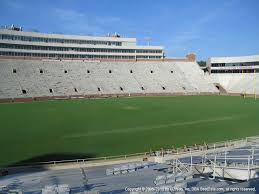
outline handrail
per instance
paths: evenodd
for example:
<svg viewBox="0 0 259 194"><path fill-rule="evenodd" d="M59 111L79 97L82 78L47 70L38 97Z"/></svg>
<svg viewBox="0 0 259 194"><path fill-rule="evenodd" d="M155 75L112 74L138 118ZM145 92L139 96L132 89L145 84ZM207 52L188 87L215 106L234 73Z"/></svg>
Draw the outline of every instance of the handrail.
<svg viewBox="0 0 259 194"><path fill-rule="evenodd" d="M42 162L25 163L13 165L5 168L32 166L53 165L59 164L74 163L86 162L103 160L122 159L128 159L129 157L146 156L152 156L147 154L152 154L149 152L142 152L140 153L127 154L121 155L111 156L107 156L92 158L83 158L67 160L50 161ZM179 148L175 149L169 148L164 148L163 150L172 152L169 154L176 154L174 155L185 154L189 154L190 152L190 148L193 155L197 152L208 150L212 150L214 149L232 146L241 141L244 142L251 137L247 137L245 138L228 140L224 141L214 142L216 143L201 144L184 148ZM155 151L151 153L153 153L160 152L166 155L168 153L159 151ZM259 136L255 136L254 138L259 138Z"/></svg>
<svg viewBox="0 0 259 194"><path fill-rule="evenodd" d="M77 159L63 160L53 161L39 162L27 163L23 163L16 165L12 166L12 165L8 167L14 167L31 166L35 166L48 165L52 165L68 163L77 163L91 161L107 160L116 159L127 159L131 157L138 156L142 156L146 155L147 152L142 152L144 153L138 153L122 155L110 156L101 157L89 158L83 158Z"/></svg>

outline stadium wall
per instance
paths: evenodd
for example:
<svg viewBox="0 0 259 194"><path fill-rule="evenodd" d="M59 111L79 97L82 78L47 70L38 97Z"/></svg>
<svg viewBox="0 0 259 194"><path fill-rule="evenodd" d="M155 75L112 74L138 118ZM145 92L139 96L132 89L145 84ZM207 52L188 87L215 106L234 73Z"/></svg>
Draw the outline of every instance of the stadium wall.
<svg viewBox="0 0 259 194"><path fill-rule="evenodd" d="M159 60L137 60L139 61L125 60L88 61L76 60L35 60L0 59L0 102L17 102L34 101L56 99L85 98L111 97L130 96L136 96L187 95L212 94L219 92L213 84L208 82L206 77L195 61L195 54L189 54L184 58L175 58Z"/></svg>
<svg viewBox="0 0 259 194"><path fill-rule="evenodd" d="M214 92L216 93L202 92L200 93L148 93L142 94L144 93L123 94L110 94L90 95L84 95L62 96L41 96L37 97L19 98L4 98L0 99L0 103L9 103L26 102L41 101L56 100L60 100L79 99L90 99L105 98L109 98L128 97L132 97L151 96L187 96L206 95L206 96L213 95L220 95L220 93ZM240 94L229 94L227 95L236 96L240 96Z"/></svg>

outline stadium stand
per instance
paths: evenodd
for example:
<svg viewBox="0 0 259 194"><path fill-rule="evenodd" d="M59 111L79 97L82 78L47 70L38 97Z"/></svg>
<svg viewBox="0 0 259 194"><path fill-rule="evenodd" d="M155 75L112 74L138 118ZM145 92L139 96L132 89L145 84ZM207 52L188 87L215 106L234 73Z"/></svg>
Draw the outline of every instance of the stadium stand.
<svg viewBox="0 0 259 194"><path fill-rule="evenodd" d="M70 192L69 186L64 184L60 185L56 185L58 186L52 185L46 185L42 190L42 194L69 194Z"/></svg>
<svg viewBox="0 0 259 194"><path fill-rule="evenodd" d="M106 175L108 176L110 175L125 174L129 173L134 172L141 169L145 169L155 165L157 164L150 162L143 162L141 163L130 163L127 165L124 164L124 165L111 168L106 169Z"/></svg>
<svg viewBox="0 0 259 194"><path fill-rule="evenodd" d="M209 72L210 72L210 76L214 83L221 85L225 89L227 93L238 94L248 94L250 95L259 94L259 80L258 82L259 76L259 55L250 55L248 56L238 56L230 57L232 56L224 57L212 57L208 58L206 65Z"/></svg>
<svg viewBox="0 0 259 194"><path fill-rule="evenodd" d="M252 73L241 73L237 74L231 73L225 73L223 74L211 74L210 76L214 83L219 83L226 89L228 93L238 93L255 94L259 94L259 75L257 72L256 74Z"/></svg>
<svg viewBox="0 0 259 194"><path fill-rule="evenodd" d="M150 62L143 61L137 62L95 62L73 61L60 61L54 60L50 61L16 60L0 60L0 99L20 98L22 99L29 98L56 97L56 98L88 96L109 95L124 95L165 94L178 94L201 93L217 93L218 91L213 83L208 82L206 77L203 72L199 68L196 62L161 62L163 61Z"/></svg>
<svg viewBox="0 0 259 194"><path fill-rule="evenodd" d="M49 168L44 171L35 171L34 173L26 172L20 172L17 176L7 175L0 178L0 185L5 185L5 188L0 189L0 193L6 194L12 191L18 191L25 194L34 193L63 194L74 193L72 194L95 193L144 193L137 188L155 188L159 190L157 193L178 193L168 190L173 188L184 189L189 188L189 190L178 191L181 193L201 193L205 193L205 190L198 189L208 189L207 193L225 193L225 189L232 188L241 188L255 190L248 193L257 193L258 187L258 176L253 176L258 174L258 165L253 163L259 159L258 137L248 137L248 138L236 141L235 143L225 147L221 147L221 143L218 143L216 147L206 150L193 153L198 156L193 159L191 164L186 158L190 159L187 153L167 154L173 157L179 157L179 161L185 162L185 169L194 166L203 166L203 170L197 172L193 167L193 171L181 171L169 172L174 166L181 169L181 163L173 164L158 163L149 161L123 162L115 165L113 164L108 165L92 166L56 169ZM211 168L211 172L209 173L204 169L210 166L216 155L220 163L223 156L227 161L226 166L216 162L214 167ZM230 162L241 162L239 161L247 162L240 166L233 167ZM213 175L219 167L223 169L225 173ZM166 167L167 171L161 171L155 170L159 167ZM240 179L233 179L227 178L230 174ZM109 173L112 173L107 175L107 169L111 169ZM82 168L85 173L81 173ZM211 161L209 164L205 161ZM87 182L84 181L87 177ZM130 171L131 168L135 170Z"/></svg>

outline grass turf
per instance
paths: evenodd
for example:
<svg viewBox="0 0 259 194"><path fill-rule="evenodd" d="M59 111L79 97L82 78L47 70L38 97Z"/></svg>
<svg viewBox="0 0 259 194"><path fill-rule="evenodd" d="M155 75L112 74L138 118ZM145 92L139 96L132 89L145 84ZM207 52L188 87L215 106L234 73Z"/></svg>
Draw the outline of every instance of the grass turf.
<svg viewBox="0 0 259 194"><path fill-rule="evenodd" d="M218 96L183 96L179 97L144 97L118 98L87 100L75 100L53 101L22 103L0 104L1 139L0 144L0 166L16 163L20 161L51 154L80 154L85 156L89 155L94 157L125 154L148 151L151 149L159 149L163 147L190 145L195 143L212 142L244 137L259 134L259 100L256 101L251 98L243 99L240 97Z"/></svg>

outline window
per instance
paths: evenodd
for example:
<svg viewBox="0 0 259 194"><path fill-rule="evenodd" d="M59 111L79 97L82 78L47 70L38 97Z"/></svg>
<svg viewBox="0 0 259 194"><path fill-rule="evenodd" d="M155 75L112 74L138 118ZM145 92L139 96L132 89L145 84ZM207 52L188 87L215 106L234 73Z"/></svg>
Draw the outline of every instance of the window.
<svg viewBox="0 0 259 194"><path fill-rule="evenodd" d="M183 90L187 90L185 89L187 88L183 87L182 86Z"/></svg>
<svg viewBox="0 0 259 194"><path fill-rule="evenodd" d="M90 70L87 70L87 73L90 73Z"/></svg>
<svg viewBox="0 0 259 194"><path fill-rule="evenodd" d="M98 86L98 91L102 91L101 90Z"/></svg>
<svg viewBox="0 0 259 194"><path fill-rule="evenodd" d="M17 72L16 69L13 69L13 73L16 73Z"/></svg>
<svg viewBox="0 0 259 194"><path fill-rule="evenodd" d="M77 88L74 88L74 91L77 92L78 92Z"/></svg>
<svg viewBox="0 0 259 194"><path fill-rule="evenodd" d="M162 89L165 90L165 88L166 87L162 86Z"/></svg>
<svg viewBox="0 0 259 194"><path fill-rule="evenodd" d="M149 71L152 73L153 73L153 70Z"/></svg>
<svg viewBox="0 0 259 194"><path fill-rule="evenodd" d="M123 89L124 88L120 87L120 90L123 91Z"/></svg>
<svg viewBox="0 0 259 194"><path fill-rule="evenodd" d="M111 69L110 71L109 69L109 73L112 73Z"/></svg>
<svg viewBox="0 0 259 194"><path fill-rule="evenodd" d="M133 73L133 70L130 70L130 73Z"/></svg>
<svg viewBox="0 0 259 194"><path fill-rule="evenodd" d="M67 70L64 70L65 75L67 72Z"/></svg>
<svg viewBox="0 0 259 194"><path fill-rule="evenodd" d="M143 90L145 90L143 86L140 88Z"/></svg>
<svg viewBox="0 0 259 194"><path fill-rule="evenodd" d="M40 71L41 75L43 72L43 70L41 68Z"/></svg>
<svg viewBox="0 0 259 194"><path fill-rule="evenodd" d="M22 93L25 94L28 92L24 89L22 89Z"/></svg>
<svg viewBox="0 0 259 194"><path fill-rule="evenodd" d="M52 93L53 93L53 91L50 87L49 92Z"/></svg>
<svg viewBox="0 0 259 194"><path fill-rule="evenodd" d="M171 73L173 73L173 70L171 70Z"/></svg>

